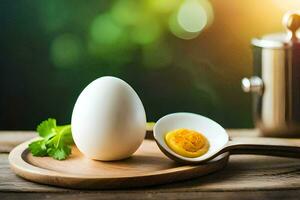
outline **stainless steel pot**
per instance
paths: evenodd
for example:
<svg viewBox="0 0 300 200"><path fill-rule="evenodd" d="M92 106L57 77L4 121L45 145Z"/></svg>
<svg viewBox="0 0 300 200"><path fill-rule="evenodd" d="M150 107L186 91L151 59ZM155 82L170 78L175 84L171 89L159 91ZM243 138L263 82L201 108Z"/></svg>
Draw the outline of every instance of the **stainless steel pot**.
<svg viewBox="0 0 300 200"><path fill-rule="evenodd" d="M255 123L263 135L268 136L285 137L296 136L300 137L300 40L297 36L297 31L300 26L300 12L296 12L292 13L287 13L283 18L283 22L289 32L286 34L281 33L268 35L261 38L256 38L252 40L253 52L253 58L254 76L242 79L242 87L245 92L253 92L253 114Z"/></svg>

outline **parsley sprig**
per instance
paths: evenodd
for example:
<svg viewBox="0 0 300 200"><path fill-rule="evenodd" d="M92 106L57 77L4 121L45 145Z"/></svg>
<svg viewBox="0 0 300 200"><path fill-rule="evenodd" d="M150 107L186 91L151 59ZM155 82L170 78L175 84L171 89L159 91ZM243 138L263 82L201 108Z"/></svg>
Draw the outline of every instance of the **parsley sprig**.
<svg viewBox="0 0 300 200"><path fill-rule="evenodd" d="M29 144L29 149L31 153L35 156L39 156L41 157L46 156L50 156L58 160L63 160L67 158L71 153L71 146L74 142L73 141L71 129L71 125L57 126L56 121L55 119L49 118L50 119L44 121L40 124L38 125L37 130L38 134L42 138Z"/></svg>

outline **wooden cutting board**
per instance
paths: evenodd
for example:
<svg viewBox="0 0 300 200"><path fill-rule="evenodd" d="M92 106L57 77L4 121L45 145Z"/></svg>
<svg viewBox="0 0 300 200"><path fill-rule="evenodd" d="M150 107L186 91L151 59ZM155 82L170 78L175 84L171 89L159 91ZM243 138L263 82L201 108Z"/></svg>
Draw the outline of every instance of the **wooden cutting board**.
<svg viewBox="0 0 300 200"><path fill-rule="evenodd" d="M16 174L28 180L39 183L64 187L70 188L91 189L114 189L139 187L162 184L194 178L209 174L221 169L226 165L229 155L228 153L223 154L211 161L205 164L199 165L181 165L167 158L159 149L154 141L146 139L136 153L131 157L125 160L109 162L104 162L92 160L84 157L74 145L71 156L67 159L62 161L58 161L48 157L34 157L27 149L28 145L32 140L21 144L12 150L9 155L9 160L11 168Z"/></svg>

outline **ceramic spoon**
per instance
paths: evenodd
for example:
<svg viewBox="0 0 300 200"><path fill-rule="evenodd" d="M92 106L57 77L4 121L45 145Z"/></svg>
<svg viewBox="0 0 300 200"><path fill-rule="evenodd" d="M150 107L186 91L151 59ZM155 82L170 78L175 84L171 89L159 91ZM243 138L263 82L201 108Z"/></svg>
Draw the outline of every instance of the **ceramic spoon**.
<svg viewBox="0 0 300 200"><path fill-rule="evenodd" d="M174 113L165 116L158 120L153 129L154 137L159 147L165 155L174 160L180 162L195 164L209 161L210 160L225 152L230 152L230 154L253 154L268 155L300 158L300 141L297 145L294 140L289 139L269 138L229 138L229 137L225 129L220 125L214 121L206 117L197 114L189 113ZM201 156L194 158L190 158L179 155L169 148L164 139L166 133L172 130L178 129L181 128L185 128L197 131L203 134L208 140L210 144L210 147L207 153Z"/></svg>

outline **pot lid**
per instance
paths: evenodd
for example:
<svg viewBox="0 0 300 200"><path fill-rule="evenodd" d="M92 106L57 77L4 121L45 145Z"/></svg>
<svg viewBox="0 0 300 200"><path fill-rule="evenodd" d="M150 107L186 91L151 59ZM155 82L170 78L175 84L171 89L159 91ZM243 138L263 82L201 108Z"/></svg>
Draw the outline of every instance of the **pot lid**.
<svg viewBox="0 0 300 200"><path fill-rule="evenodd" d="M297 12L288 12L283 16L283 20L282 21L284 26L287 30L287 33L278 33L266 35L260 38L255 38L252 40L252 44L259 47L266 48L288 48L292 46L299 45L300 47L300 33L298 30L300 27L300 11L295 11Z"/></svg>

